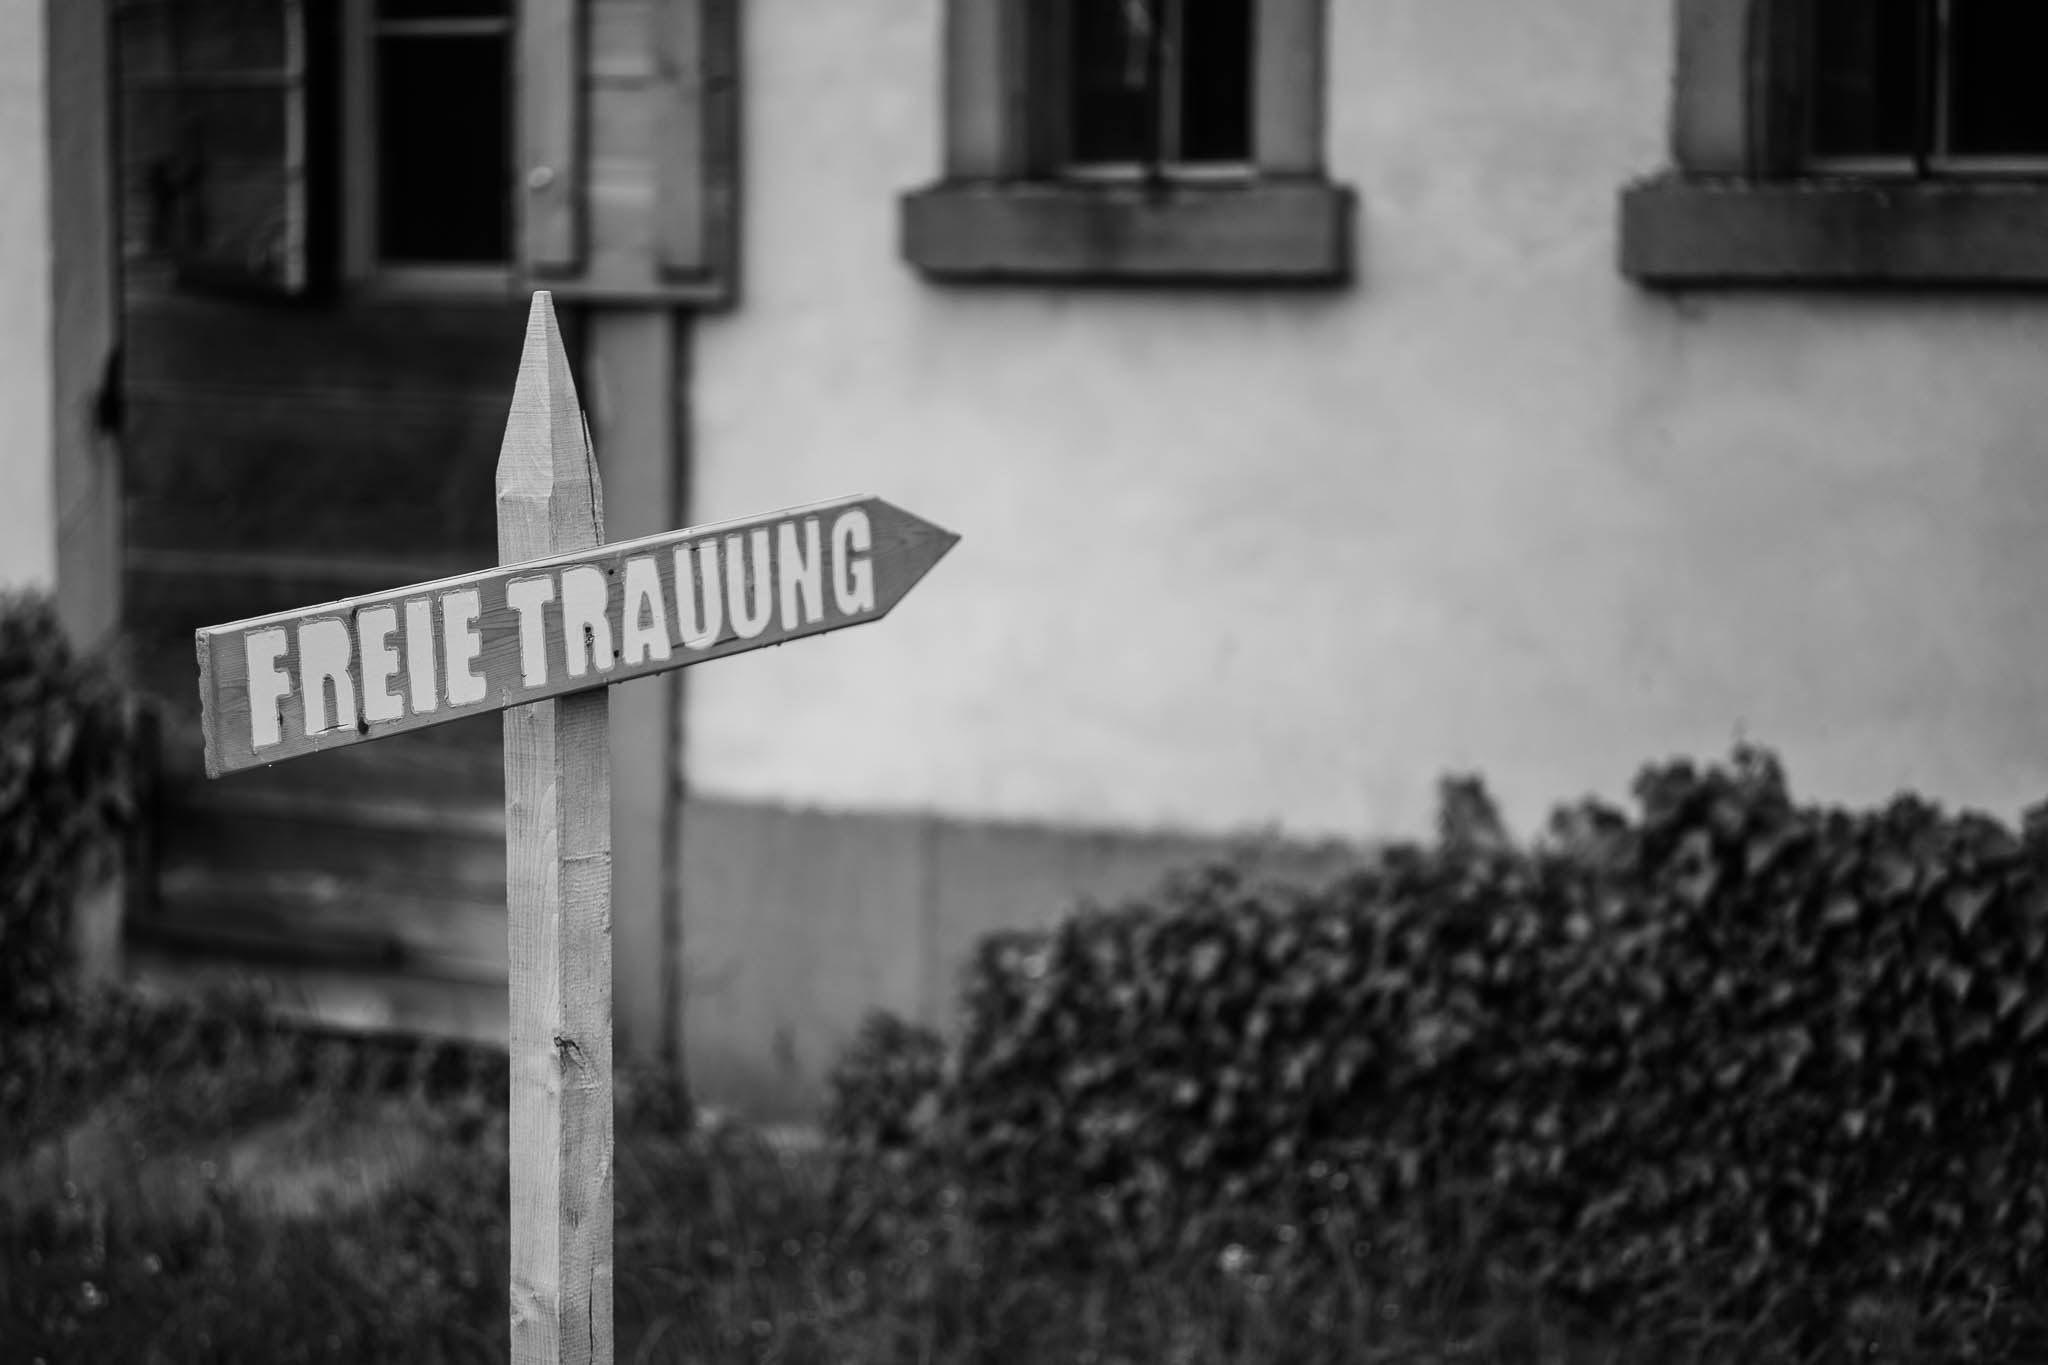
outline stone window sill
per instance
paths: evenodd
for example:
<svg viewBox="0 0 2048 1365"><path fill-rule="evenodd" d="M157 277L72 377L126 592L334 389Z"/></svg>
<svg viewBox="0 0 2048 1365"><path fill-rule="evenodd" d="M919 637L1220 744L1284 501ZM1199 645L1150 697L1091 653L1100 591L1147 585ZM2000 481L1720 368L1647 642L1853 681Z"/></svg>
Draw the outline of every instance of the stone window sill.
<svg viewBox="0 0 2048 1365"><path fill-rule="evenodd" d="M1650 287L1777 286L2048 286L2048 184L2017 182L1834 180L1749 181L1664 175L1628 186L1620 198L1620 252L1622 274Z"/></svg>
<svg viewBox="0 0 2048 1365"><path fill-rule="evenodd" d="M1327 286L1344 284L1350 278L1353 196L1348 188L1318 179L1219 184L1175 183L1160 187L1044 182L942 182L904 195L902 203L902 251L908 262L933 279L958 281L1077 281Z"/></svg>

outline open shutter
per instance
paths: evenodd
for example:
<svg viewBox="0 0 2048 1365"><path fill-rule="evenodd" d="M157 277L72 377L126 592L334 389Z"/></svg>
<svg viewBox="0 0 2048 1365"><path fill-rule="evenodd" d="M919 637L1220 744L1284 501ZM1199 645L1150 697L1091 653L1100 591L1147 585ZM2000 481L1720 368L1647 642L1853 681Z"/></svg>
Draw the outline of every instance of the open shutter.
<svg viewBox="0 0 2048 1365"><path fill-rule="evenodd" d="M166 262L181 285L294 296L308 287L306 24L303 0L146 0L123 11L126 166L130 203L143 211L129 253Z"/></svg>
<svg viewBox="0 0 2048 1365"><path fill-rule="evenodd" d="M524 0L520 7L519 151L520 269L527 284L553 291L558 300L717 307L731 303L735 286L738 201L737 67L739 0Z"/></svg>

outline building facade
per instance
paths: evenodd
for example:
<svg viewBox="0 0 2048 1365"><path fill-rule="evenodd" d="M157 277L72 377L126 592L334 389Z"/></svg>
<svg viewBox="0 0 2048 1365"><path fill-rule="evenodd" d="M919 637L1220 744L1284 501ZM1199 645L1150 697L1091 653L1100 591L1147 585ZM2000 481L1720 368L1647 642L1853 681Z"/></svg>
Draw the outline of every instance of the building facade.
<svg viewBox="0 0 2048 1365"><path fill-rule="evenodd" d="M971 916L972 880L916 840L922 817L1221 832L1253 827L1353 838L1426 832L1439 773L1480 770L1522 831L1582 792L1622 799L1640 763L1674 754L1717 756L1744 737L1776 747L1803 793L1872 802L1905 787L2012 816L2048 788L2043 604L2036 587L2048 476L2038 455L2048 411L2041 128L1994 51L2027 37L1930 4L1941 53L1858 5L1600 0L1558 8L1481 0L1256 3L1249 179L1197 163L1168 167L1155 195L1031 147L1032 51L1025 7L995 3L800 5L748 7L744 304L696 333L693 499L711 517L841 488L885 490L966 537L887 628L707 669L687 679L687 770L694 799L723 813L684 830L684 875L796 878L797 848L753 845L721 820L784 831L790 806L860 812L844 828L902 830L895 860L786 893L787 935L841 943L840 918L880 902L950 970L958 940L910 929L919 888L952 876L928 914ZM749 935L759 905L685 889L696 943ZM697 1023L743 1055L770 1015L699 990ZM1219 228L1213 198L1265 189L1276 203ZM817 950L791 988L839 968Z"/></svg>
<svg viewBox="0 0 2048 1365"><path fill-rule="evenodd" d="M621 687L615 700L618 1012L625 1050L682 1054L703 1097L767 1113L814 1107L830 1057L870 1007L943 1020L973 935L1136 889L1166 867L1234 846L1297 872L1331 867L1350 843L1425 831L1440 773L1481 771L1520 830L1586 791L1619 798L1643 761L1767 743L1814 798L1874 802L1903 787L2010 816L2048 787L2043 544L2048 130L2012 61L2043 21L1948 3L1875 7L1820 0L1144 0L836 0L547 0L512 9L478 0L161 1L155 9L296 15L264 88L309 92L279 119L263 270L287 307L209 288L189 207L214 201L173 149L124 156L131 467L127 582L163 609L128 632L176 691L178 631L235 615L219 587L266 560L278 607L440 563L489 562L486 486L526 288L551 287L573 327L615 537L869 491L963 534L944 564L882 625ZM167 962L256 962L337 1018L490 1031L493 1017L493 735L379 743L359 779L307 772L231 797L174 781L162 893L137 932ZM458 149L408 146L408 103L456 78L505 93L506 118ZM190 109L195 60L159 50L122 88ZM246 857L219 811L269 818L275 854ZM497 155L498 179L432 173ZM239 429L240 456L189 435Z"/></svg>

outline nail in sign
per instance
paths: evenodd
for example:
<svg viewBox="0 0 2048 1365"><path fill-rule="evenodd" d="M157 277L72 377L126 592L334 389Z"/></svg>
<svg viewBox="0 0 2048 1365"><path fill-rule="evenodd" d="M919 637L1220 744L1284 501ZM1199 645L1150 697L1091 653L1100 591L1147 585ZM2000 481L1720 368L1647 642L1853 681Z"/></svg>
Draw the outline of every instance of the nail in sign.
<svg viewBox="0 0 2048 1365"><path fill-rule="evenodd" d="M609 684L882 618L959 538L876 497L854 497L631 541L198 630L197 635L206 771L211 776Z"/></svg>

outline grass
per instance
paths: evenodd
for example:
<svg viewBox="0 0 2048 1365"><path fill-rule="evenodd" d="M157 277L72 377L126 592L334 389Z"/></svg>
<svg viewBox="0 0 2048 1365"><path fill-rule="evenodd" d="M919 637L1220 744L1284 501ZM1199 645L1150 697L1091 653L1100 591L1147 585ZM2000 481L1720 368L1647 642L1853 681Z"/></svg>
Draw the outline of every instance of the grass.
<svg viewBox="0 0 2048 1365"><path fill-rule="evenodd" d="M147 1011L128 1003L113 1026L14 1031L0 1050L0 1078L34 1067L35 1084L0 1088L0 1355L11 1361L487 1362L506 1359L507 1171L503 1057L457 1049L381 1047L291 1033L245 1011ZM883 1170L848 1176L827 1153L776 1143L736 1125L679 1125L673 1095L624 1076L616 1159L616 1358L622 1362L1081 1362L1087 1365L1363 1362L1583 1365L1791 1360L1754 1329L1696 1324L1684 1349L1650 1350L1601 1335L1514 1285L1491 1252L1483 1197L1444 1203L1458 1215L1426 1237L1421 1229L1339 1223L1191 1226L1176 1246L1152 1255L1103 1246L1088 1267L1053 1264L972 1224L952 1191L918 1203Z"/></svg>

